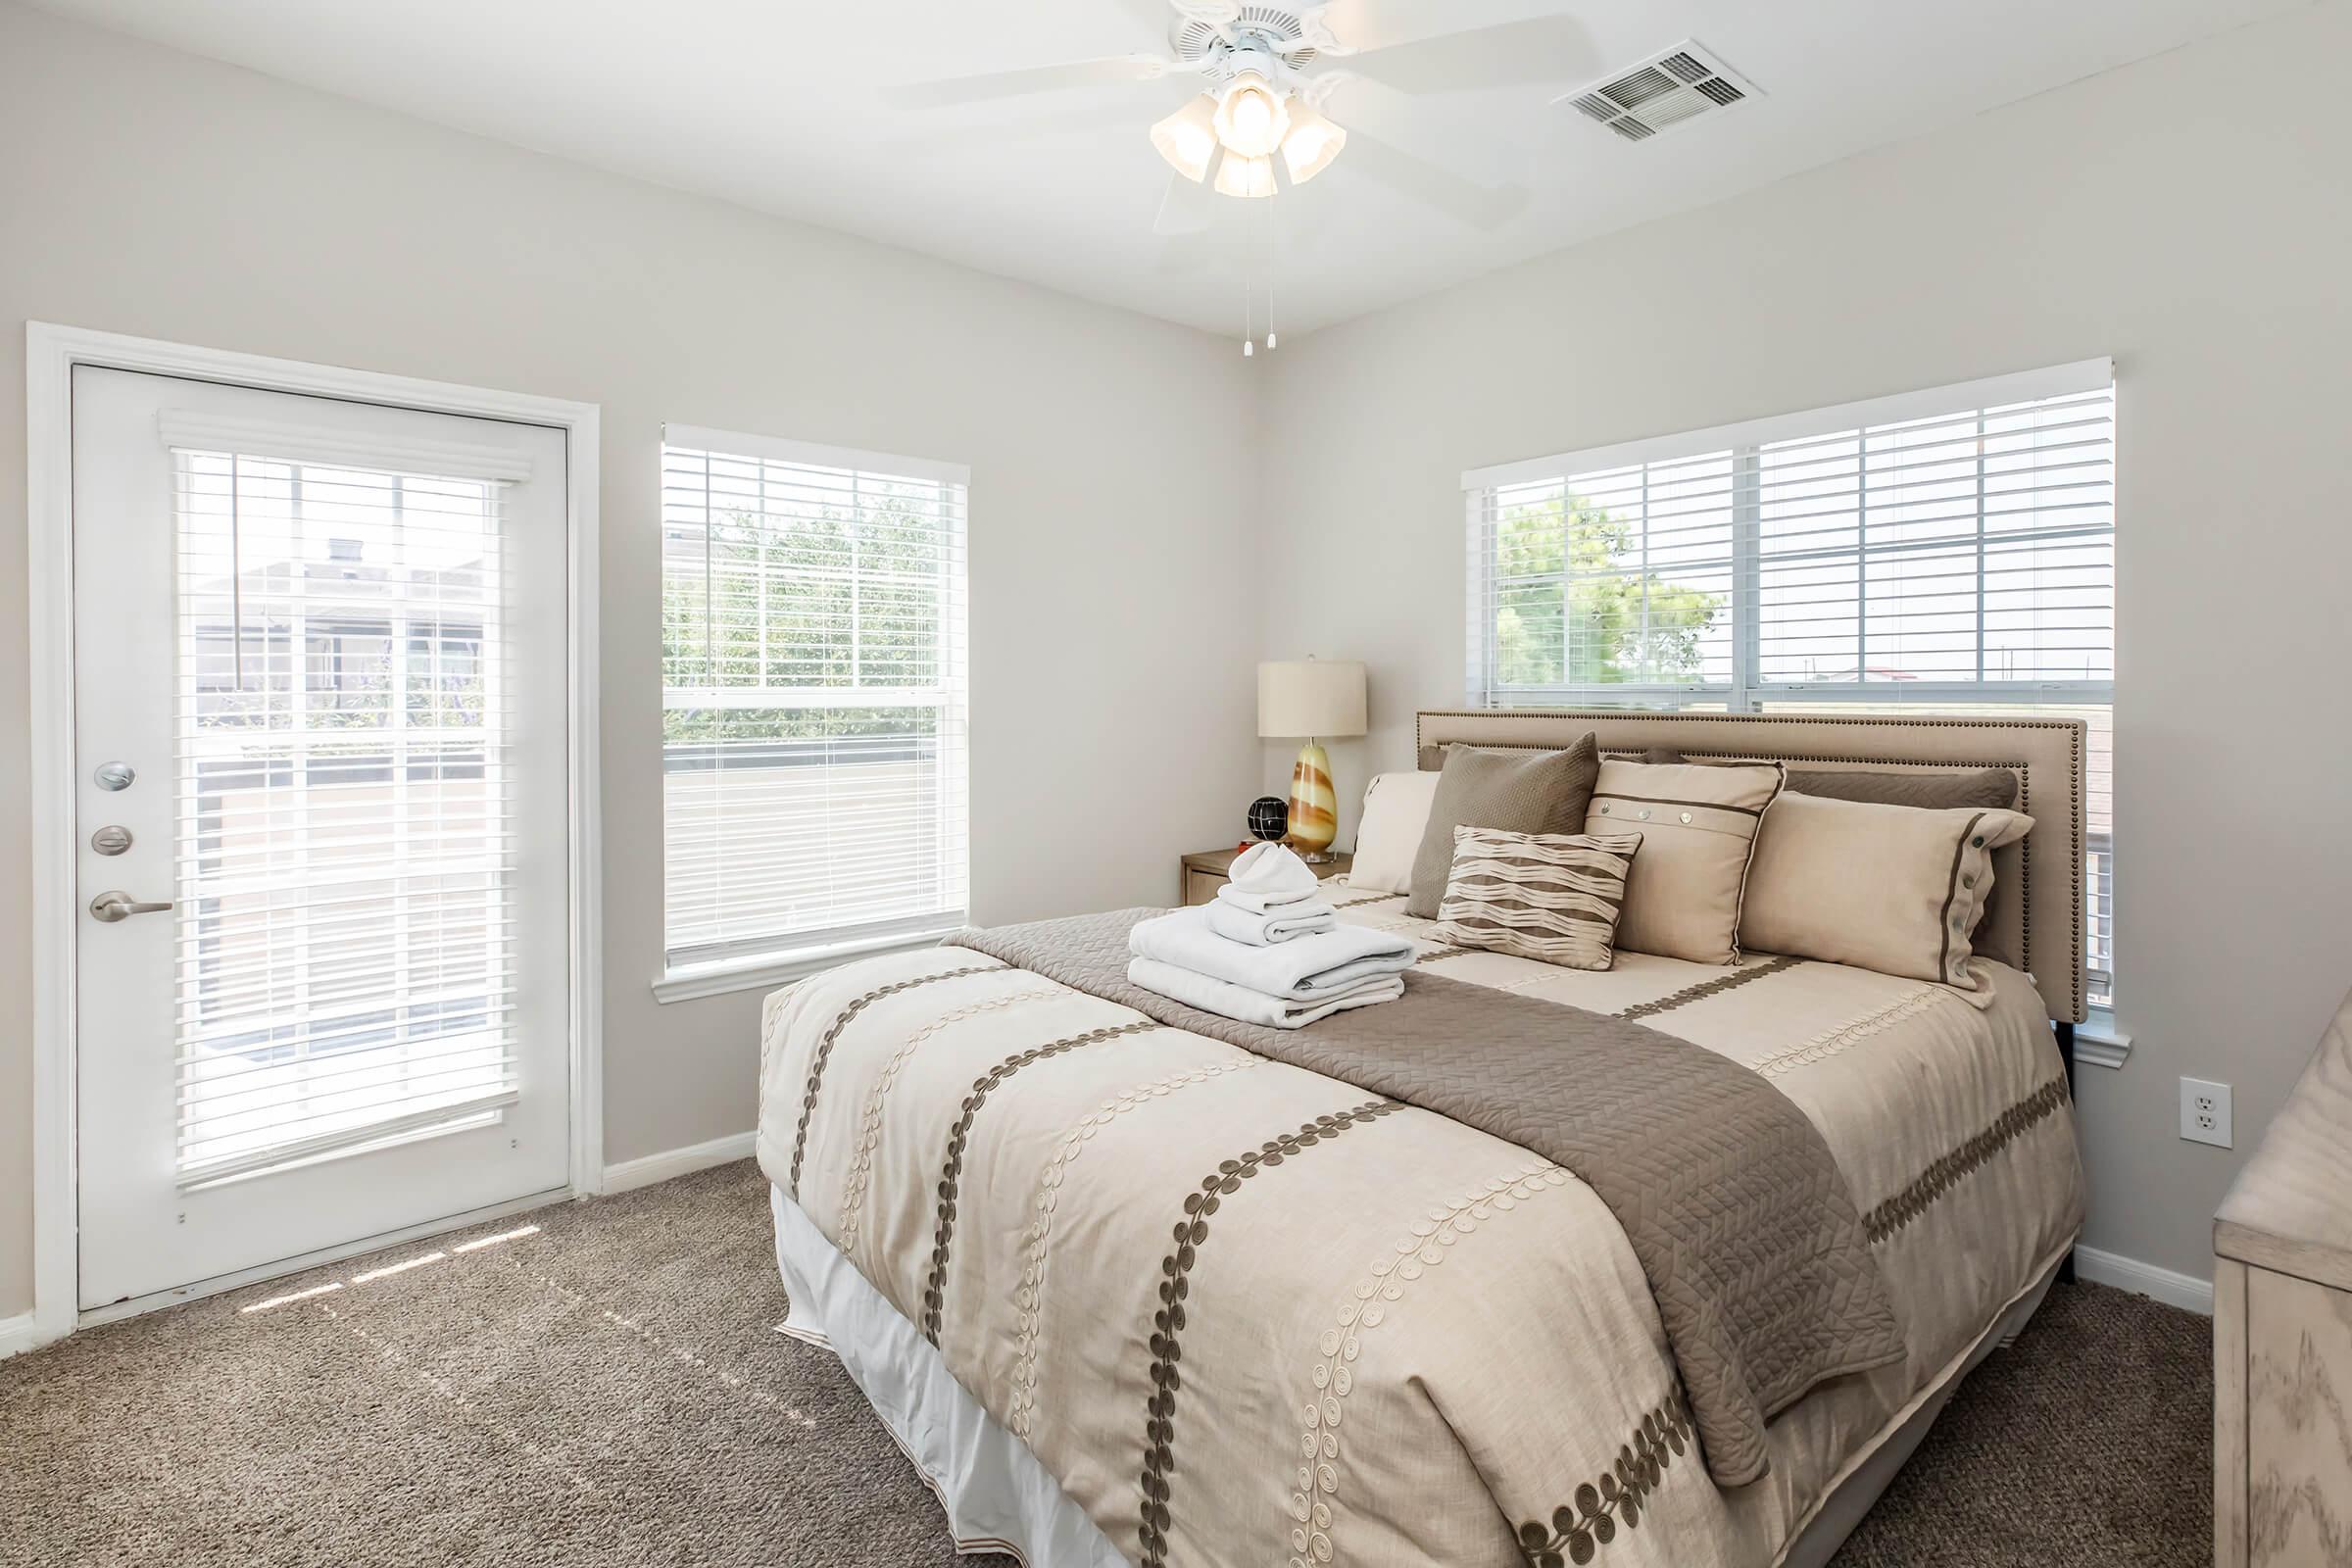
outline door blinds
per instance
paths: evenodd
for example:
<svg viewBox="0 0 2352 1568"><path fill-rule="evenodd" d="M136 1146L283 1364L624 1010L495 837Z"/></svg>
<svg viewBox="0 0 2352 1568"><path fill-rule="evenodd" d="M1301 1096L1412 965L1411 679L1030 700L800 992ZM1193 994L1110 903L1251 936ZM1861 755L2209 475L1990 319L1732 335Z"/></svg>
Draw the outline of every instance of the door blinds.
<svg viewBox="0 0 2352 1568"><path fill-rule="evenodd" d="M173 457L177 557L175 1004L178 1181L188 1186L497 1112L515 1101L512 766L513 698L503 674L501 481L301 460L167 431Z"/></svg>
<svg viewBox="0 0 2352 1568"><path fill-rule="evenodd" d="M966 901L966 470L950 466L670 425L662 454L663 743L666 947L669 969L745 962L848 943L950 929L963 923Z"/></svg>
<svg viewBox="0 0 2352 1568"><path fill-rule="evenodd" d="M2114 679L2115 418L2112 367L2098 362L1467 473L1470 701L1483 706L1642 705L1784 711L1816 707L2062 713L2088 719L2087 821L2091 850L2087 948L2092 995L2103 1002L2112 987L2111 710Z"/></svg>

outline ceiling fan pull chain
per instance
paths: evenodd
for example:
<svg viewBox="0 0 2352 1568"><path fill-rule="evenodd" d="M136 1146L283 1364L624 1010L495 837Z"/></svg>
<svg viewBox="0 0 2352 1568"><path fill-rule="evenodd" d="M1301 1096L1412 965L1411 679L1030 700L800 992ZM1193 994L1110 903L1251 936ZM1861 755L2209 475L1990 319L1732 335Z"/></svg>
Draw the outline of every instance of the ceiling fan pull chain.
<svg viewBox="0 0 2352 1568"><path fill-rule="evenodd" d="M1267 309L1265 315L1266 323L1265 344L1270 351L1277 347L1278 341L1274 325L1273 285L1276 260L1280 252L1272 232L1277 222L1271 202L1263 204L1266 214L1262 227L1265 231L1262 258L1266 272L1265 295Z"/></svg>
<svg viewBox="0 0 2352 1568"><path fill-rule="evenodd" d="M1246 244L1242 250L1243 288L1245 305L1245 334L1244 357L1253 357L1255 350L1254 332L1255 326L1253 288L1253 263Z"/></svg>

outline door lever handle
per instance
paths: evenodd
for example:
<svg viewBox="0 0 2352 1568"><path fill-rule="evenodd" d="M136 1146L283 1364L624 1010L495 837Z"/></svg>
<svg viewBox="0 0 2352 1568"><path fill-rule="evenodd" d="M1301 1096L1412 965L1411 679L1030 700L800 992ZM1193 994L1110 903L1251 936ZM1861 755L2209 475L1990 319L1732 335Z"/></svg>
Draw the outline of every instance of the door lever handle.
<svg viewBox="0 0 2352 1568"><path fill-rule="evenodd" d="M95 897L89 906L91 914L101 922L115 923L136 914L169 911L174 907L172 901L148 902L135 900L128 893L119 890L110 890Z"/></svg>

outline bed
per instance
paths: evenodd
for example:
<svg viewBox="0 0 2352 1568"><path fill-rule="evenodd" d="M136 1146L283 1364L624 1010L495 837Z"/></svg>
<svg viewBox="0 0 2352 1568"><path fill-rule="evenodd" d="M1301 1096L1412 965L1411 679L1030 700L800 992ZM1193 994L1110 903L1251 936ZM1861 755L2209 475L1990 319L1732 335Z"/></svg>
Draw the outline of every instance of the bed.
<svg viewBox="0 0 2352 1568"><path fill-rule="evenodd" d="M1769 1375L1702 1364L1692 1349L1724 1302L1690 1303L1659 1269L1653 1226L1588 1167L1495 1133L1520 1121L1437 1111L1443 1095L1368 1092L1357 1065L1191 1021L1090 978L1076 931L1118 931L1117 919L970 936L843 966L775 993L763 1008L760 1145L793 1313L782 1331L837 1353L942 1501L958 1547L1057 1564L1810 1565L1825 1562L1898 1469L1962 1376L2023 1324L2065 1264L2084 1204L2063 1044L2082 1015L2082 727L2061 720L1477 711L1419 715L1424 766L1446 743L1550 750L1591 731L1606 755L1778 760L1830 770L2010 769L2035 830L1999 854L1983 933L2014 965L1977 957L1977 991L1757 953L1727 968L1629 953L1598 973L1446 946L1394 895L1337 887L1343 920L1389 929L1416 944L1415 996L1477 1019L1577 1018L1612 1048L1701 1065L1794 1118L1827 1153L1868 1295L1834 1333L1791 1307L1775 1333L1804 1339L1829 1376L1727 1417ZM1769 1218L1726 1205L1709 1246L1735 1258ZM1708 1150L1698 1113L1647 1141Z"/></svg>

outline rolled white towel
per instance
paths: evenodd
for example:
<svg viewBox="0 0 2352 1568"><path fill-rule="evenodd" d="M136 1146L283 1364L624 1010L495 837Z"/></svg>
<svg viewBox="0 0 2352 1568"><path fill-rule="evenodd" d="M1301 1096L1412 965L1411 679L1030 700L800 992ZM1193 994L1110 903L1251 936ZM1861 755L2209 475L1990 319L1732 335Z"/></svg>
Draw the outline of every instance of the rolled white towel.
<svg viewBox="0 0 2352 1568"><path fill-rule="evenodd" d="M1127 974L1131 983L1209 1012L1241 1021L1287 1029L1301 1028L1335 1012L1396 1000L1403 995L1402 975L1394 973L1365 979L1343 991L1310 1001L1276 998L1163 961L1138 956L1131 959Z"/></svg>
<svg viewBox="0 0 2352 1568"><path fill-rule="evenodd" d="M1226 939L1255 946L1268 946L1338 928L1336 909L1325 900L1318 898L1278 906L1258 913L1218 898L1205 905L1209 929Z"/></svg>
<svg viewBox="0 0 2352 1568"><path fill-rule="evenodd" d="M1168 963L1268 996L1297 1001L1316 1001L1345 992L1365 978L1396 974L1411 966L1416 949L1409 940L1366 927L1343 926L1266 947L1238 942L1217 934L1208 924L1208 909L1196 906L1139 922L1130 931L1131 956Z"/></svg>
<svg viewBox="0 0 2352 1568"><path fill-rule="evenodd" d="M1322 884L1310 867L1285 845L1261 842L1241 854L1230 866L1228 883L1219 890L1218 898L1249 911L1261 913L1278 906L1317 898Z"/></svg>

